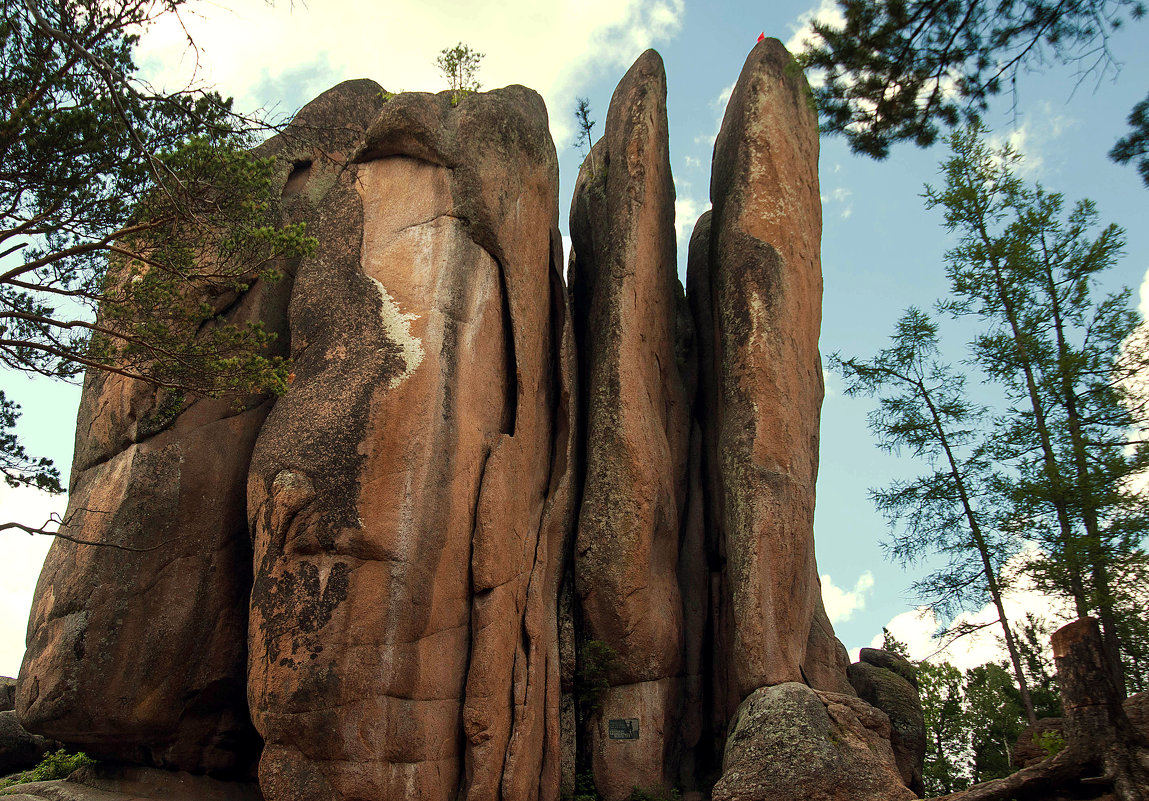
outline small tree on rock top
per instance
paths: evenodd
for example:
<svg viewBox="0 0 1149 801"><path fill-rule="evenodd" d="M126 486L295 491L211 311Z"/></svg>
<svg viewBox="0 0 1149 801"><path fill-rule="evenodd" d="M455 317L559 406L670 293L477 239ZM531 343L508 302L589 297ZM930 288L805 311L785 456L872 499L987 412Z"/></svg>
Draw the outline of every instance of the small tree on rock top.
<svg viewBox="0 0 1149 801"><path fill-rule="evenodd" d="M480 90L481 84L477 78L479 63L485 55L460 42L452 48L443 49L436 60L436 64L448 81L449 88L452 93L451 101L453 106L458 104L464 95Z"/></svg>

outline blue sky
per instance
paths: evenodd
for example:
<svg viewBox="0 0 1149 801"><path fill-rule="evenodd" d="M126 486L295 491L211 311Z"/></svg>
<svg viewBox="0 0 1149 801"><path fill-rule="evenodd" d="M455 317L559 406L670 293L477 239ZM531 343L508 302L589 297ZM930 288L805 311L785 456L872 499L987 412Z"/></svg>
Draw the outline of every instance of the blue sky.
<svg viewBox="0 0 1149 801"><path fill-rule="evenodd" d="M479 76L486 89L518 82L540 90L546 100L560 158L560 227L567 233L566 214L580 159L573 145L575 97L588 96L600 136L611 92L626 69L645 47L656 47L666 64L672 164L678 197L679 271L684 274L686 243L696 218L708 205L710 158L725 99L759 33L793 42L805 19L830 7L806 0L767 3L689 2L682 0L584 0L562 3L504 0L369 3L350 0L313 0L309 3L217 2L195 4L184 22L199 46L197 80L214 84L243 108L267 107L288 114L324 89L346 78L371 77L391 91L444 89L433 60L441 49L462 41L486 54ZM842 140L822 139L821 160L824 295L821 352L868 356L883 346L896 319L907 305L930 306L946 289L942 261L948 243L938 211L925 211L920 196L924 182L935 182L944 147L924 151L902 144L883 163L852 156ZM1027 155L1027 176L1074 199L1088 197L1096 201L1102 218L1127 229L1127 253L1112 276L1114 285L1140 286L1149 266L1149 226L1144 225L1149 194L1132 168L1114 165L1104 155L1124 131L1126 114L1149 90L1148 23L1134 24L1109 39L1119 68L1082 74L1074 66L1054 66L1019 77L1016 97L1000 97L987 120L999 141L1010 141ZM838 378L829 376L823 412L815 535L824 594L839 637L851 649L870 644L888 621L923 654L929 622L915 624L905 613L915 605L907 587L924 571L887 562L880 547L887 528L870 504L866 490L916 470L914 464L878 452L865 425L870 401L843 398ZM50 456L68 472L78 391L60 384L33 382L5 373L3 389L25 406L20 430L30 450ZM0 588L0 675L16 674L32 585L48 543L6 532L3 550L9 565ZM195 64L179 26L165 23L145 36L138 60L156 82L175 86ZM52 503L29 493L0 488L0 515L40 522Z"/></svg>

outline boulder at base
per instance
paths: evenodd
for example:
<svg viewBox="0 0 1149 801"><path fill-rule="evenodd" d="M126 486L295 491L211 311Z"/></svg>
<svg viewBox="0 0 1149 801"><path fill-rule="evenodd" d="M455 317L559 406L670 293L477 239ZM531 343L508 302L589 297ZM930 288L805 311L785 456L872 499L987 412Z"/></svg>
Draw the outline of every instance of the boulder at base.
<svg viewBox="0 0 1149 801"><path fill-rule="evenodd" d="M15 709L16 683L15 678L0 676L0 712Z"/></svg>
<svg viewBox="0 0 1149 801"><path fill-rule="evenodd" d="M34 767L43 756L59 744L41 736L32 734L25 730L18 719L15 710L0 711L0 776L4 776Z"/></svg>
<svg viewBox="0 0 1149 801"><path fill-rule="evenodd" d="M898 655L878 649L862 648L860 654L860 662L850 665L848 672L849 681L860 698L889 715L892 729L891 743L904 783L919 795L924 793L923 772L926 747L926 734L924 718L917 687L916 671L909 661Z"/></svg>
<svg viewBox="0 0 1149 801"><path fill-rule="evenodd" d="M712 801L907 801L917 796L903 785L889 742L890 726L887 716L854 696L816 691L801 683L789 682L756 690L739 707L726 743L722 777L713 788Z"/></svg>
<svg viewBox="0 0 1149 801"><path fill-rule="evenodd" d="M81 768L65 779L15 785L5 793L0 790L0 795L8 801L152 801L263 801L255 782L226 782L188 773L147 768L113 767L96 765Z"/></svg>

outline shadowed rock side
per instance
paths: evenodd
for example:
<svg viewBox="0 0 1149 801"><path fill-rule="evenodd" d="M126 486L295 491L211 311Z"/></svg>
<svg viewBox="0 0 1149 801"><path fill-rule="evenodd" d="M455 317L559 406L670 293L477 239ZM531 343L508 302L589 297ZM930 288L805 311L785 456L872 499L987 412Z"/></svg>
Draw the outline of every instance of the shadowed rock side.
<svg viewBox="0 0 1149 801"><path fill-rule="evenodd" d="M450 95L400 94L384 104L348 170L338 173L307 219L321 247L300 265L290 309L296 380L260 432L249 481L249 512L255 539L256 580L252 594L249 692L254 721L267 742L258 774L268 800L325 798L556 799L560 775L559 730L558 580L571 521L573 346L558 267L557 161L542 100L521 86L450 101Z"/></svg>
<svg viewBox="0 0 1149 801"><path fill-rule="evenodd" d="M707 396L701 403L713 429L708 454L714 479L713 514L723 539L730 620L721 620L719 630L727 634L719 664L729 667L724 692L728 704L760 687L790 681L812 680L802 672L820 599L813 540L814 493L817 469L819 412L823 391L818 343L821 304L820 239L821 216L817 177L818 133L804 80L777 39L760 42L751 52L731 96L716 143L711 182L712 213L707 264L708 282L700 276L695 285L708 283L711 330L698 336L712 350L699 354L703 364L713 360L714 377L702 381ZM825 647L821 660L838 660L837 648Z"/></svg>
<svg viewBox="0 0 1149 801"><path fill-rule="evenodd" d="M26 726L101 758L214 774L248 774L259 754L260 740L250 723L246 695L247 601L252 582L251 548L246 519L246 486L250 454L271 402L255 397L238 409L231 400L193 399L174 419L166 407L172 401L152 386L95 370L87 375L79 412L65 535L105 546L82 546L57 538L49 554L36 591L20 685L19 709ZM346 127L364 129L377 104L378 87L370 81L340 85L309 105L289 133L258 149L261 155L275 155L284 189L283 214L292 218L295 165L312 159L299 140L304 134L319 147L334 150L347 144ZM283 264L284 279L272 285L258 280L244 295L224 294L205 298L226 318L238 324L259 320L278 335L276 353L287 354L286 312L295 264Z"/></svg>
<svg viewBox="0 0 1149 801"><path fill-rule="evenodd" d="M850 665L847 675L852 686L860 698L889 716L891 727L891 744L897 765L904 784L920 796L925 792L923 780L924 759L927 746L925 723L918 691L916 670L908 660L896 654L878 649L861 648L859 662Z"/></svg>
<svg viewBox="0 0 1149 801"><path fill-rule="evenodd" d="M571 288L578 340L586 438L586 468L576 542L575 579L581 614L583 649L598 650L595 679L604 683L583 706L588 750L597 788L608 801L624 798L635 788L666 788L676 777L683 666L683 610L676 569L686 493L686 471L690 428L688 398L677 359L676 298L681 295L675 269L674 190L669 162L665 75L659 55L650 49L637 60L614 91L603 135L581 168L571 208ZM638 739L610 737L609 720L638 720Z"/></svg>

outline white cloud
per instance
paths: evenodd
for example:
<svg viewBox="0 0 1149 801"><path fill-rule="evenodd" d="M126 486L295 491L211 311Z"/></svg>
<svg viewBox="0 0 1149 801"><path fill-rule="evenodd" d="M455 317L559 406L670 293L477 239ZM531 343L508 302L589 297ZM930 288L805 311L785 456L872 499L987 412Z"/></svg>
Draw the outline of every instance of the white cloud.
<svg viewBox="0 0 1149 801"><path fill-rule="evenodd" d="M699 144L705 144L713 147L716 141L717 136L720 131L726 108L736 84L736 81L721 90L715 98L710 103L711 107L717 111L713 134L701 134L694 137L694 143Z"/></svg>
<svg viewBox="0 0 1149 801"><path fill-rule="evenodd" d="M839 587L834 584L829 573L821 576L821 590L823 603L832 624L849 620L857 610L864 608L867 595L872 591L875 581L873 575L870 571L866 571L857 579L852 590L847 590Z"/></svg>
<svg viewBox="0 0 1149 801"><path fill-rule="evenodd" d="M906 643L911 658L915 660L946 661L963 670L992 661L999 661L1009 658L1001 634L996 608L990 603L975 611L959 615L950 626L962 623L984 627L947 645L945 640L934 637L941 624L935 614L925 606L902 613L889 620L885 627L899 640ZM1019 577L1012 590L1003 595L1003 604L1012 625L1020 624L1028 612L1057 624L1067 621L1073 617L1071 609L1064 601L1039 592L1027 578ZM871 643L871 647L882 647L882 634L877 634ZM1015 567L1028 556L1021 554L1006 569Z"/></svg>
<svg viewBox="0 0 1149 801"><path fill-rule="evenodd" d="M1032 179L1042 177L1045 172L1044 154L1052 143L1059 138L1071 123L1067 117L1055 111L1053 105L1048 102L1044 102L1032 107L1024 121L1005 134L994 134L988 138L987 143L995 149L999 149L1006 144L1024 157L1015 170L1021 175Z"/></svg>
<svg viewBox="0 0 1149 801"><path fill-rule="evenodd" d="M820 198L823 206L833 203L841 205L840 216L844 219L849 218L852 214L852 204L849 199L852 195L852 190L844 187L838 187L829 191L829 194L823 193Z"/></svg>
<svg viewBox="0 0 1149 801"><path fill-rule="evenodd" d="M690 168L699 168L703 165L701 159L688 155L687 154L684 158L685 167Z"/></svg>
<svg viewBox="0 0 1149 801"><path fill-rule="evenodd" d="M791 36L786 40L785 45L788 51L793 54L803 51L808 43L813 39L813 32L812 23L816 21L837 28L844 26L845 20L836 0L820 0L819 5L806 11L799 15L795 22L790 24Z"/></svg>
<svg viewBox="0 0 1149 801"><path fill-rule="evenodd" d="M690 196L679 194L675 201L675 224L678 242L682 244L688 240L698 219L704 211L710 208L710 203L697 200ZM675 186L684 189L690 189L690 183L683 181L677 181Z"/></svg>
<svg viewBox="0 0 1149 801"><path fill-rule="evenodd" d="M23 656L28 614L33 594L43 561L52 541L51 537L39 535L31 536L19 530L10 529L0 532L0 547L4 556L4 579L0 587L0 675L16 677ZM0 523L17 522L37 527L43 526L53 513L62 514L66 505L65 496L54 496L29 488L14 489L0 483Z"/></svg>
<svg viewBox="0 0 1149 801"><path fill-rule="evenodd" d="M299 105L340 80L368 76L390 90L438 91L446 87L434 61L440 50L461 41L485 54L478 77L486 89L520 82L538 90L547 102L556 145L563 148L573 136L573 99L578 86L591 75L626 68L644 49L673 37L683 24L684 0L576 0L541 5L530 0L479 0L464 11L455 4L401 1L382 4L356 0L327 0L322 4L269 4L261 0L237 0L224 9L208 0L195 0L182 20L199 48L199 78L234 96L242 109L282 99L289 106ZM170 14L148 31L138 49L138 62L158 84L182 84L195 66L195 55L187 53L184 30Z"/></svg>
<svg viewBox="0 0 1149 801"><path fill-rule="evenodd" d="M1138 309L1144 320L1149 321L1149 270L1147 270L1143 277L1139 290L1139 302Z"/></svg>

